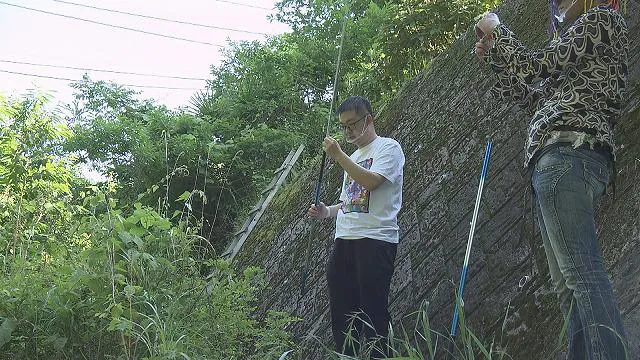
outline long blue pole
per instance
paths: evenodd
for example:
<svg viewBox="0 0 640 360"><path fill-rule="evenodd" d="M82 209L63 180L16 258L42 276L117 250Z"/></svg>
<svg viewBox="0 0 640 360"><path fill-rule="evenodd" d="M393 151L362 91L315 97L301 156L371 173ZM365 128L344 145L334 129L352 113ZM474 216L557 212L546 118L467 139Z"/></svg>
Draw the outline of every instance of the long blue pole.
<svg viewBox="0 0 640 360"><path fill-rule="evenodd" d="M468 269L470 254L477 220L483 188L487 173L491 153L492 141L489 139L486 145L485 152L479 184L476 199L467 245L463 266L461 271L458 290L456 296L456 300L454 303L454 315L451 323L450 334L451 337L455 337L457 332L457 328L459 316L459 312L457 304L457 299L459 296L462 309L464 306L463 296L464 294L464 290Z"/></svg>

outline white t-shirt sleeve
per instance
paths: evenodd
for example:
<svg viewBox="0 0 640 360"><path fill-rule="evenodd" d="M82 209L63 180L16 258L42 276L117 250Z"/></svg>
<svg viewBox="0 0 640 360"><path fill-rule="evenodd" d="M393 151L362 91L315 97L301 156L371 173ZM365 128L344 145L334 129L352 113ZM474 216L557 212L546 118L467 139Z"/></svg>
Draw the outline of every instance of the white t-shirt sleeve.
<svg viewBox="0 0 640 360"><path fill-rule="evenodd" d="M393 183L402 175L403 167L405 162L405 158L401 148L397 142L393 141L388 143L383 146L379 153L375 158L370 169L369 170L382 176L390 182Z"/></svg>

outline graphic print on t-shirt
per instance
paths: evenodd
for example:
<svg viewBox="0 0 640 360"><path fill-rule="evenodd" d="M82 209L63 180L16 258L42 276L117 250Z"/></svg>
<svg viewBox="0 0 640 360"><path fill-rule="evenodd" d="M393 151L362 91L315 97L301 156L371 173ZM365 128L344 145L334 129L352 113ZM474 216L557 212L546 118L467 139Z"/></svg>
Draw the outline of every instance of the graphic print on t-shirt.
<svg viewBox="0 0 640 360"><path fill-rule="evenodd" d="M369 211L370 192L364 187L356 182L351 176L346 176L343 186L348 199L342 204L343 213L357 212L360 213L368 213ZM373 157L357 163L362 167L368 170L370 169L373 162Z"/></svg>

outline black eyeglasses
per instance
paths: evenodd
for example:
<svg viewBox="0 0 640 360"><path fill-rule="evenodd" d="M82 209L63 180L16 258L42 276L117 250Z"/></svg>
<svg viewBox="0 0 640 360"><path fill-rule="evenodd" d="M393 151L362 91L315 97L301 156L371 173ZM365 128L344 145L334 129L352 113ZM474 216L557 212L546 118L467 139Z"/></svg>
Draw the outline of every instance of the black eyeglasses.
<svg viewBox="0 0 640 360"><path fill-rule="evenodd" d="M346 125L340 124L340 128L342 132L346 132L347 130L354 131L355 131L354 126L364 119L371 114L367 114L362 117L352 122L345 124Z"/></svg>

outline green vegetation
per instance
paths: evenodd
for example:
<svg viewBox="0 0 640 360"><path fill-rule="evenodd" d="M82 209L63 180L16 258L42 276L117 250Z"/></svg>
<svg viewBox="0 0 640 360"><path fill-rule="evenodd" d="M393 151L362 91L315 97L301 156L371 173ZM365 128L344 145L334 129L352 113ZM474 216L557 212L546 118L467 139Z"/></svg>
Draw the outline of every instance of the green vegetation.
<svg viewBox="0 0 640 360"><path fill-rule="evenodd" d="M163 206L158 210L142 204L158 187L140 196L138 201L123 206L116 196L119 189L115 181L99 186L90 186L76 176L72 157L60 152L70 133L60 121L44 110L45 99L34 97L17 103L4 100L1 108L2 120L0 171L0 239L3 275L0 279L0 335L1 357L12 359L83 358L164 359L245 358L266 359L276 357L275 352L291 347L289 335L282 328L295 320L284 314L273 312L265 319L254 319L251 315L256 293L263 287L259 268L249 268L237 275L227 261L202 256L208 252L198 246L207 242L190 222L188 206L190 195L178 198L178 206L184 209L170 221Z"/></svg>

